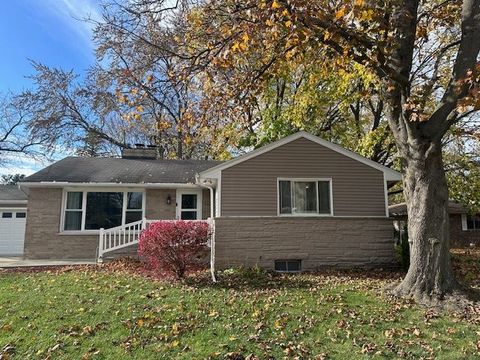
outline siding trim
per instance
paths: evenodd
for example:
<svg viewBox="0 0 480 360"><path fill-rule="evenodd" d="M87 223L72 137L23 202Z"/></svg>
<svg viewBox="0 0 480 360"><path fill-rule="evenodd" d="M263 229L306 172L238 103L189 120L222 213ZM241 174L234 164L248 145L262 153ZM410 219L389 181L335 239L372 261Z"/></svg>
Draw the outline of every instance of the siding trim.
<svg viewBox="0 0 480 360"><path fill-rule="evenodd" d="M388 217L389 217L389 213L388 198L388 194L387 181L385 177L385 174L383 174L384 191L385 203L385 216Z"/></svg>

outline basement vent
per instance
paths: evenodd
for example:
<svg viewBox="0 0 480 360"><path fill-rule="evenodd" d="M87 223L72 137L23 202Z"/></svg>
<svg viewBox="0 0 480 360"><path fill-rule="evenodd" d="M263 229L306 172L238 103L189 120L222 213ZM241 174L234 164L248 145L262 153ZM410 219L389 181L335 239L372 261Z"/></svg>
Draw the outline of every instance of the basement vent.
<svg viewBox="0 0 480 360"><path fill-rule="evenodd" d="M280 272L300 272L301 270L301 260L275 260L275 271Z"/></svg>

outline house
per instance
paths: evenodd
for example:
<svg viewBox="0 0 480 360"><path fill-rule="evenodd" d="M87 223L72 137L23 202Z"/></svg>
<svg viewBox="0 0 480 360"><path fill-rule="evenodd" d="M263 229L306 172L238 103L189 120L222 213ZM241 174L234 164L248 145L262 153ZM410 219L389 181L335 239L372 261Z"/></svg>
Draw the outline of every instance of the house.
<svg viewBox="0 0 480 360"><path fill-rule="evenodd" d="M266 268L286 271L309 270L324 266L376 266L391 265L394 260L392 222L388 214L387 188L402 178L399 173L329 142L304 132L300 132L226 162L194 160L156 160L154 149L144 148L125 151L122 159L106 158L66 158L25 179L21 186L29 190L25 248L25 258L66 258L87 259L110 256L116 252L135 251L138 233L153 220L168 219L210 219L215 235L211 245L212 255L217 268L258 265Z"/></svg>
<svg viewBox="0 0 480 360"><path fill-rule="evenodd" d="M450 242L452 247L461 247L480 246L480 213L474 214L470 214L466 208L457 202L450 200L448 208L449 214ZM391 216L396 219L396 228L400 229L400 228L404 227L407 219L407 208L405 203L400 203L389 207L389 211Z"/></svg>
<svg viewBox="0 0 480 360"><path fill-rule="evenodd" d="M10 256L17 256L23 253L26 218L27 206L27 195L15 185L0 185L0 254Z"/></svg>

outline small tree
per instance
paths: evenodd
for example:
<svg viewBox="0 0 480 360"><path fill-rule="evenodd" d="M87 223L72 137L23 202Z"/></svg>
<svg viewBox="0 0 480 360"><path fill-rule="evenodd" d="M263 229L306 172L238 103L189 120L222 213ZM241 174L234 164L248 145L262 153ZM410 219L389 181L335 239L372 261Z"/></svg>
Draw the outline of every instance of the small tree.
<svg viewBox="0 0 480 360"><path fill-rule="evenodd" d="M199 265L201 257L206 253L209 236L209 227L207 222L190 222L189 221L162 221L151 224L147 229L142 232L139 241L138 252L139 256L143 258L152 269L157 272L164 271L173 275L178 279L183 278L187 270Z"/></svg>
<svg viewBox="0 0 480 360"><path fill-rule="evenodd" d="M7 185L15 185L19 182L23 180L25 177L25 175L23 174L6 174L1 176L0 183Z"/></svg>

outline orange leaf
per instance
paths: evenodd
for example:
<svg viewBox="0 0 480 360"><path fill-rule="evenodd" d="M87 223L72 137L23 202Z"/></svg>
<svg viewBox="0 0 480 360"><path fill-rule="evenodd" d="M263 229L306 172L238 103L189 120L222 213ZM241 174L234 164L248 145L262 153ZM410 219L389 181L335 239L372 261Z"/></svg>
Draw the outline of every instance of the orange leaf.
<svg viewBox="0 0 480 360"><path fill-rule="evenodd" d="M346 7L343 7L341 8L335 13L335 17L337 20L345 16L346 9L344 8Z"/></svg>

